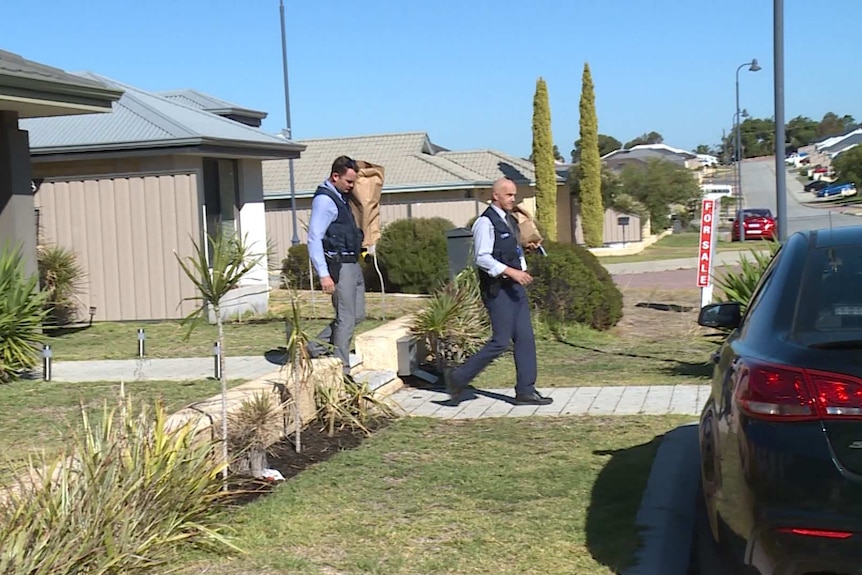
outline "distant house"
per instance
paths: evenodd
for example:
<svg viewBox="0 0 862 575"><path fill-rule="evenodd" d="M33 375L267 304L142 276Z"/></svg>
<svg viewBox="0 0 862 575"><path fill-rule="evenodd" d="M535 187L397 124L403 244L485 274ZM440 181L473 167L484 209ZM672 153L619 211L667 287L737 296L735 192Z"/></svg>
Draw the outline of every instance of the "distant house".
<svg viewBox="0 0 862 575"><path fill-rule="evenodd" d="M611 171L620 172L627 165L645 165L651 159L668 161L678 166L693 170L697 169L704 165L703 161L697 154L663 144L643 144L627 149L622 149L611 152L602 157L602 161Z"/></svg>
<svg viewBox="0 0 862 575"><path fill-rule="evenodd" d="M820 148L820 152L827 155L830 159L834 160L837 156L846 151L853 148L862 143L862 129L858 129L848 134L829 146Z"/></svg>
<svg viewBox="0 0 862 575"><path fill-rule="evenodd" d="M194 286L183 274L174 255L191 256L193 240L199 243L222 227L247 237L255 250L266 250L266 235L261 164L263 160L298 158L304 146L261 131L255 126L266 115L191 91L151 93L90 72L77 76L124 92L109 114L30 119L20 121L30 135L35 199L40 230L45 240L74 250L87 275L80 301L83 309L95 307L95 320L152 320L184 317L196 303L184 299L196 295ZM265 260L236 291L234 311L265 311L268 303L268 274Z"/></svg>

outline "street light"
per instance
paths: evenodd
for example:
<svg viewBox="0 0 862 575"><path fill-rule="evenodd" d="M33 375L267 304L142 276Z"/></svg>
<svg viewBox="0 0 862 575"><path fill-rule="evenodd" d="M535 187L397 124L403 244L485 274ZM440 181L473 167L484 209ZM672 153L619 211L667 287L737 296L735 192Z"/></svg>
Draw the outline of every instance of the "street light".
<svg viewBox="0 0 862 575"><path fill-rule="evenodd" d="M284 95L286 118L286 129L282 132L287 140L292 140L292 138L288 72L284 10L283 0L280 0L280 17L282 49L283 76L284 82ZM293 231L292 238L292 245L297 245L299 241L297 226L296 206L293 157L288 160L289 174L289 180L291 200L292 224Z"/></svg>
<svg viewBox="0 0 862 575"><path fill-rule="evenodd" d="M739 92L739 73L742 68L748 67L749 71L756 72L761 69L756 58L751 61L741 64L736 71L736 150L735 150L737 162L737 180L739 188L739 204L738 209L741 210L743 206L741 167L742 160L741 143ZM740 222L740 241L745 242L744 222Z"/></svg>

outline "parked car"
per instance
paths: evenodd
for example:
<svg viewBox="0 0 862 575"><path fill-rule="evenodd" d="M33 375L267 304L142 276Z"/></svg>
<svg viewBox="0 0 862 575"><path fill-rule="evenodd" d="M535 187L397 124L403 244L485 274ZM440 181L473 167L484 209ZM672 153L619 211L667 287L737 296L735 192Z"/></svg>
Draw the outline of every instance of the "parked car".
<svg viewBox="0 0 862 575"><path fill-rule="evenodd" d="M764 575L859 574L862 570L862 334L862 226L795 232L779 249L762 276L745 311L737 301L703 306L697 323L729 332L713 359L712 388L699 420L701 479L710 530L719 547L754 573Z"/></svg>
<svg viewBox="0 0 862 575"><path fill-rule="evenodd" d="M838 184L833 184L821 189L816 192L816 196L819 198L824 197L849 197L857 194L857 190L855 184L851 183L842 183Z"/></svg>
<svg viewBox="0 0 862 575"><path fill-rule="evenodd" d="M822 189L830 186L829 182L822 180L817 180L810 182L804 186L804 191L809 192L815 193Z"/></svg>
<svg viewBox="0 0 862 575"><path fill-rule="evenodd" d="M742 210L738 217L733 219L731 233L731 241L740 241L740 220L742 220L745 233L745 239L767 239L771 240L775 239L775 229L776 221L770 210L765 208L747 208Z"/></svg>

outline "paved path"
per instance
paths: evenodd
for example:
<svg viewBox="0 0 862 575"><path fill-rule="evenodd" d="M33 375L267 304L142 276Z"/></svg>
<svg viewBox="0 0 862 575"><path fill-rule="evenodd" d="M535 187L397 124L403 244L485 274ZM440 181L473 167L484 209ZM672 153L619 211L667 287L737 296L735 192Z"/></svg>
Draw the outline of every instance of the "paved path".
<svg viewBox="0 0 862 575"><path fill-rule="evenodd" d="M696 254L689 258L669 259L622 263L608 263L602 265L613 275L663 272L667 271L696 269L699 265ZM750 260L751 256L748 249L717 252L713 266L718 267L738 264L743 255Z"/></svg>
<svg viewBox="0 0 862 575"><path fill-rule="evenodd" d="M554 403L547 406L517 406L512 403L513 389L479 389L466 391L461 402L456 406L451 404L446 393L440 390L405 388L390 396L408 415L452 419L471 419L504 417L587 415L655 415L676 414L698 416L711 388L703 385L654 385L650 386L579 387L540 389L541 394L554 398Z"/></svg>

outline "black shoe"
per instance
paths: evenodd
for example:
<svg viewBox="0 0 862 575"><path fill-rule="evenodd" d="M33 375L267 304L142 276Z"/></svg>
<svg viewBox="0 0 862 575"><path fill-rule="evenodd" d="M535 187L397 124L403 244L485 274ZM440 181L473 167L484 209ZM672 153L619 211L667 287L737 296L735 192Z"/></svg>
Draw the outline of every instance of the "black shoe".
<svg viewBox="0 0 862 575"><path fill-rule="evenodd" d="M515 395L515 405L549 405L553 403L553 399L549 397L544 397L537 391L532 394L526 395Z"/></svg>
<svg viewBox="0 0 862 575"><path fill-rule="evenodd" d="M466 387L454 383L451 376L452 368L446 367L443 371L443 378L446 390L452 400L457 400L461 395Z"/></svg>

